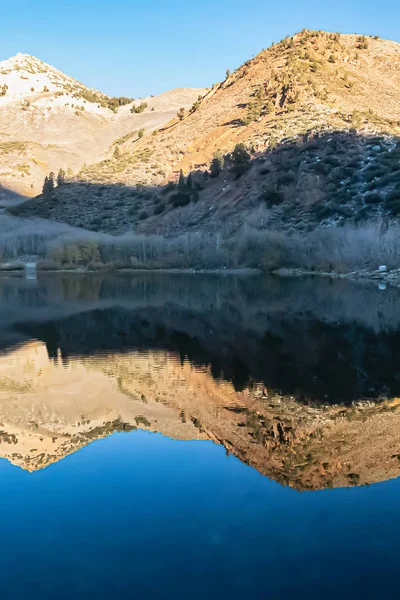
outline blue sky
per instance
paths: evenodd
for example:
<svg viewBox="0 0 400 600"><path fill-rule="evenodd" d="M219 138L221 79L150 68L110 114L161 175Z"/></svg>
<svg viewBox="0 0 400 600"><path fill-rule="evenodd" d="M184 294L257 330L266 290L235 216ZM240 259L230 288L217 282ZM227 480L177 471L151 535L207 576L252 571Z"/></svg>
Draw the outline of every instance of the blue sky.
<svg viewBox="0 0 400 600"><path fill-rule="evenodd" d="M223 78L226 68L233 69L271 43L304 28L377 35L400 42L400 2L396 0L335 0L286 1L258 0L205 0L201 2L176 0L28 0L0 1L1 34L0 39L0 60L20 52L31 54L53 65L91 87L95 87L111 95L127 95L137 97L160 92L175 87L191 86L198 87L209 86Z"/></svg>

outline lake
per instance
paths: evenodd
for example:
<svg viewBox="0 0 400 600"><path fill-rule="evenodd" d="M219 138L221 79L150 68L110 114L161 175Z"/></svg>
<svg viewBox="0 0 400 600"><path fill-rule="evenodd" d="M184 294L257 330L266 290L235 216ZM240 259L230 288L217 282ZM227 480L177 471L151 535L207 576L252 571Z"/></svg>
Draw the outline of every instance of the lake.
<svg viewBox="0 0 400 600"><path fill-rule="evenodd" d="M199 274L76 275L59 273L30 278L0 277L0 561L2 597L16 599L127 598L254 599L321 598L398 598L397 568L400 533L400 309L399 289L342 280Z"/></svg>

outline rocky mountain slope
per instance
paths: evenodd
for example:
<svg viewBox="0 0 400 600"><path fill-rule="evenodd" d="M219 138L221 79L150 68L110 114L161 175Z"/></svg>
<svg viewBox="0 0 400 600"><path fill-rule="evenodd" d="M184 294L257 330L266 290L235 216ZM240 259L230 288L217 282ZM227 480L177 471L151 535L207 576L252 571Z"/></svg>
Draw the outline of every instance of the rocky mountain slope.
<svg viewBox="0 0 400 600"><path fill-rule="evenodd" d="M25 196L33 196L41 192L44 176L51 171L57 172L60 168L76 173L84 164L98 161L106 156L112 143L119 138L138 130L150 131L163 125L182 107L188 108L205 90L184 88L169 91L156 97L134 100L130 98L111 98L96 90L90 89L51 66L28 54L19 54L0 63L0 182L5 197L5 190L11 190ZM142 112L130 112L134 106Z"/></svg>
<svg viewBox="0 0 400 600"><path fill-rule="evenodd" d="M82 169L77 180L52 195L53 202L41 197L23 208L26 214L36 214L98 230L116 233L129 230L172 235L188 230L209 232L223 229L228 236L244 224L258 228L312 228L321 223L330 224L348 220L358 221L378 215L395 219L400 209L400 45L395 42L355 35L343 35L305 30L272 46L244 64L222 82L216 85L188 110L139 140L127 137L118 144L118 152L105 160ZM191 178L177 189L171 184L165 188L166 181L177 181L180 171ZM244 144L247 156L231 154L237 144ZM216 177L207 175L214 156L218 168L212 172Z"/></svg>
<svg viewBox="0 0 400 600"><path fill-rule="evenodd" d="M304 31L265 50L231 74L222 83L215 85L198 105L180 121L176 119L158 132L154 139L142 139L134 149L135 154L146 151L154 162L161 157L169 175L207 167L216 151L231 152L237 142L243 142L256 154L271 148L285 140L325 129L347 130L351 127L364 131L400 133L399 85L400 81L400 45L394 42L351 35L343 35L312 31ZM126 151L114 174L112 164L98 165L86 171L88 177L133 184L140 180L146 183L163 181L162 177L155 177L144 161L137 160L130 164L131 149L128 143L120 149Z"/></svg>

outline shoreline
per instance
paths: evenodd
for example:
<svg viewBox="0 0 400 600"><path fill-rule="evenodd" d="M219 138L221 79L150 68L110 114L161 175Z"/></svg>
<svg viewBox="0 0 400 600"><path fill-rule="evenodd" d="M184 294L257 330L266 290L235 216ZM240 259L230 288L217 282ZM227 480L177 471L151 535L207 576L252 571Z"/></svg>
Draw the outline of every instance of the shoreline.
<svg viewBox="0 0 400 600"><path fill-rule="evenodd" d="M318 277L334 279L344 279L358 281L372 281L384 283L391 283L395 285L400 285L400 269L396 270L389 270L382 272L378 270L370 271L365 270L357 271L353 271L346 273L340 273L333 271L313 271L295 268L280 268L270 272L272 275L284 278L287 277Z"/></svg>
<svg viewBox="0 0 400 600"><path fill-rule="evenodd" d="M283 278L300 277L313 277L333 279L343 279L357 281L369 281L400 286L400 269L382 272L378 270L370 271L364 270L341 273L334 271L314 271L296 268L282 268L266 271L260 267L256 268L252 267L213 269L178 268L152 269L123 267L119 268L105 267L97 269L81 268L69 269L61 268L43 269L36 267L35 276L50 274L93 275L159 274L227 275L250 276L271 276ZM26 263L19 263L14 266L11 264L0 266L0 275L27 277Z"/></svg>
<svg viewBox="0 0 400 600"><path fill-rule="evenodd" d="M36 275L52 274L57 273L80 275L93 274L141 274L145 273L176 274L192 274L215 275L261 275L265 272L260 268L247 268L205 269L182 268L148 269L141 268L137 269L127 267L125 268L115 268L104 266L104 268L96 269L86 269L82 268L70 269L41 269L40 267L36 269ZM9 267L5 268L0 268L0 276L5 275L26 276L26 268L19 265L14 268Z"/></svg>

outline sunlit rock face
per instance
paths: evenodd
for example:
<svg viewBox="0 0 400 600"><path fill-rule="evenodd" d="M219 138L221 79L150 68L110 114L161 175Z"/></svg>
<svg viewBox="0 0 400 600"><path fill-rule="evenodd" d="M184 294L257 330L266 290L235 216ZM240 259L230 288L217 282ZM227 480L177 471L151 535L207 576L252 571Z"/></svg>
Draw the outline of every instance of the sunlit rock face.
<svg viewBox="0 0 400 600"><path fill-rule="evenodd" d="M45 467L78 450L89 443L118 431L130 431L136 428L147 429L179 440L211 440L259 471L283 484L302 490L373 483L400 475L400 400L394 399L377 402L356 402L350 405L314 406L301 403L293 397L278 394L261 383L254 383L238 391L232 382L213 376L209 367L193 365L172 352L158 350L115 352L100 352L91 356L62 356L61 351L50 357L44 342L30 341L0 357L0 455L12 463L30 471Z"/></svg>

